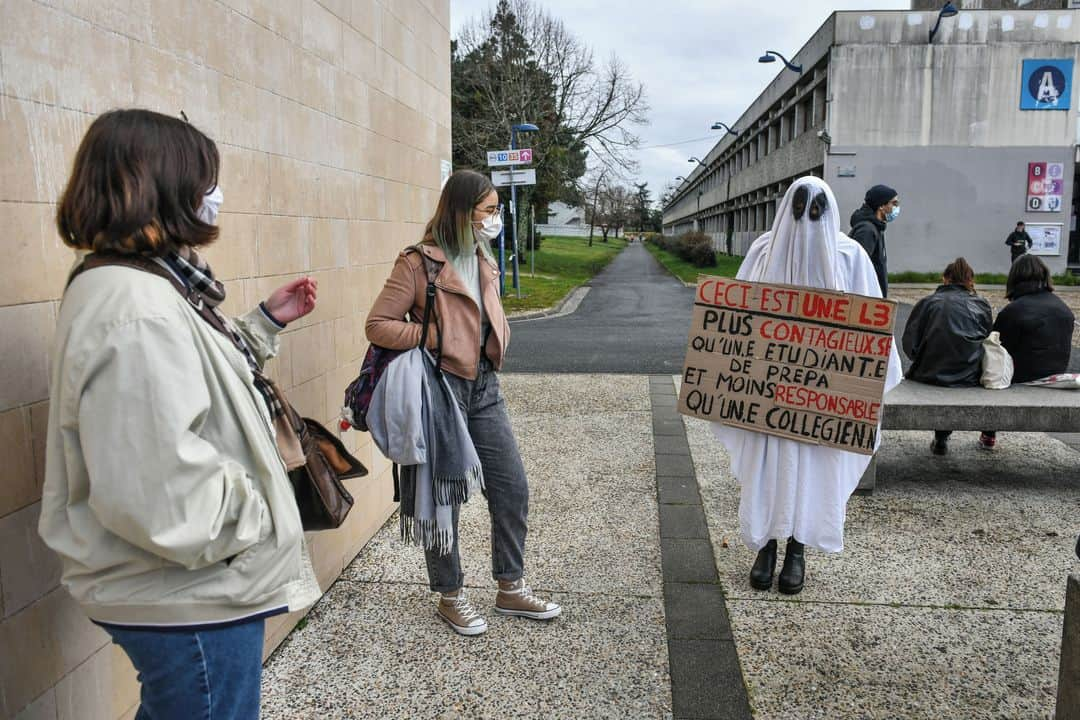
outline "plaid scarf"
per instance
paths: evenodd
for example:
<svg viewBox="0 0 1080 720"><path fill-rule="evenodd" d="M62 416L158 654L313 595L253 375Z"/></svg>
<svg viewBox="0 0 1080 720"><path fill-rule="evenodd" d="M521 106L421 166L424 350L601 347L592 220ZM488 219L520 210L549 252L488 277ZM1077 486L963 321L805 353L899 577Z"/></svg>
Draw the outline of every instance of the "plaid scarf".
<svg viewBox="0 0 1080 720"><path fill-rule="evenodd" d="M154 259L181 277L198 300L205 304L220 322L235 346L244 356L252 372L254 385L264 400L273 420L285 415L285 408L272 380L265 375L246 341L231 319L218 310L218 306L225 300L226 292L223 284L215 278L209 265L196 251L188 246L183 246L180 251L171 251L164 257L158 257Z"/></svg>
<svg viewBox="0 0 1080 720"><path fill-rule="evenodd" d="M171 250L165 259L175 271L185 279L189 287L197 291L208 305L215 308L225 300L226 294L223 284L214 277L211 269L204 259L190 246L182 246L179 252Z"/></svg>

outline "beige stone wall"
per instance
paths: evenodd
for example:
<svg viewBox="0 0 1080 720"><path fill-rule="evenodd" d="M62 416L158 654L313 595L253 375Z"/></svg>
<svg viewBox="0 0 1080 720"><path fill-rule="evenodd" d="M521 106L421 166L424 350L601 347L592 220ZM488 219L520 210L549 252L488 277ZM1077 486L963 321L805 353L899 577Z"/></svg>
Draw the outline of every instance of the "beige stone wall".
<svg viewBox="0 0 1080 720"><path fill-rule="evenodd" d="M95 115L109 108L139 106L188 117L218 142L223 157L221 239L207 254L231 292L226 306L234 312L250 307L281 282L307 272L321 283L318 310L284 334L282 352L270 369L303 413L331 422L366 346L362 331L367 311L399 248L416 241L438 195L441 160L450 158L449 0L0 0L0 225L4 237L0 262L0 591L0 718L108 719L133 716L138 691L129 663L59 587L59 564L36 536L42 480L51 334L71 253L58 240L52 222L56 201L81 136ZM349 483L358 503L345 529L310 536L320 582L325 590L388 515L392 505L388 463L374 454L368 436L350 432L346 440L373 471L372 478ZM284 637L296 618L279 618L268 624L268 651Z"/></svg>

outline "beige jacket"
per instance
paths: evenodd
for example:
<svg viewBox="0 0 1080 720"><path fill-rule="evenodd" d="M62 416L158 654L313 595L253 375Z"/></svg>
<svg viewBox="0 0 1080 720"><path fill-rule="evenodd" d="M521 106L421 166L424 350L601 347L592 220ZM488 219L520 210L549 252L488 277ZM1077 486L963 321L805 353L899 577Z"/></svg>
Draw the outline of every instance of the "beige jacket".
<svg viewBox="0 0 1080 720"><path fill-rule="evenodd" d="M56 330L51 384L45 479L39 527L43 539L63 560L63 583L92 619L116 624L157 625L216 623L308 605L319 598L291 486L275 445L270 417L242 353L204 321L166 279L127 267L102 267L79 274L65 293ZM278 329L257 310L236 321L260 362L275 355Z"/></svg>
<svg viewBox="0 0 1080 720"><path fill-rule="evenodd" d="M429 243L420 245L422 252L442 267L435 279L437 289L434 313L440 323L442 334L442 367L451 374L471 380L478 376L481 340L481 311L453 266L438 246ZM428 281L424 262L418 253L406 251L399 256L387 281L371 308L366 325L366 334L369 341L383 347L398 350L410 349L419 343ZM485 354L497 370L501 369L510 337L510 329L504 314L498 287L499 268L477 248L482 306L492 328L485 346ZM426 344L434 349L438 334L433 319ZM418 322L405 322L404 317L408 313Z"/></svg>

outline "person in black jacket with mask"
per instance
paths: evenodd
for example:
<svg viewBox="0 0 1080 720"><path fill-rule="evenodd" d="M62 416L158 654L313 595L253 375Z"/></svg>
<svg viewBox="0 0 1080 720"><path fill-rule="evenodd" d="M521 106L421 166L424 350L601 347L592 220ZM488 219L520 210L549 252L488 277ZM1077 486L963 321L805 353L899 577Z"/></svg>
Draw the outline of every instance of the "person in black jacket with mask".
<svg viewBox="0 0 1080 720"><path fill-rule="evenodd" d="M998 315L992 329L1000 332L1001 342L1013 358L1014 368L1013 383L1022 383L1067 371L1071 350L1071 340L1075 325L1074 313L1054 293L1049 268L1037 257L1025 253L1014 262L1007 279L1006 296L1010 302Z"/></svg>
<svg viewBox="0 0 1080 720"><path fill-rule="evenodd" d="M913 363L905 376L909 379L929 384L951 387L976 386L980 384L983 349L982 343L992 329L992 311L988 302L976 294L974 288L974 271L964 258L958 258L943 271L943 284L931 295L919 301L912 310L902 336L902 348ZM947 452L947 441L952 430L937 430L931 448L934 454L943 455Z"/></svg>
<svg viewBox="0 0 1080 720"><path fill-rule="evenodd" d="M853 213L850 219L850 237L858 242L868 254L874 266L883 297L888 296L887 263L887 256L885 244L885 234L886 224L897 219L900 213L900 204L897 191L885 185L875 185L868 190L865 196L863 205Z"/></svg>

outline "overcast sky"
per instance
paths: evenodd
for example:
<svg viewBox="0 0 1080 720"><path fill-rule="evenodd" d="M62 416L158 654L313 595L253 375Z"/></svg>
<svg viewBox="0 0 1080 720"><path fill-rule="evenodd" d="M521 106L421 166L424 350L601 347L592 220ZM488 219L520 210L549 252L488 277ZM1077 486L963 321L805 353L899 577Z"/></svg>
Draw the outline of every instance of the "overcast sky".
<svg viewBox="0 0 1080 720"><path fill-rule="evenodd" d="M632 74L644 84L649 106L649 125L639 129L643 149L637 153L640 180L648 182L655 200L666 183L694 168L686 161L691 155L704 156L720 137L708 128L715 121L733 123L777 74L780 64L762 65L755 60L768 48L792 57L834 10L910 9L910 0L630 0L536 0L552 14L561 19L602 58L614 52L627 64ZM494 5L496 0L451 0L452 31ZM671 147L652 147L699 138L703 139Z"/></svg>

